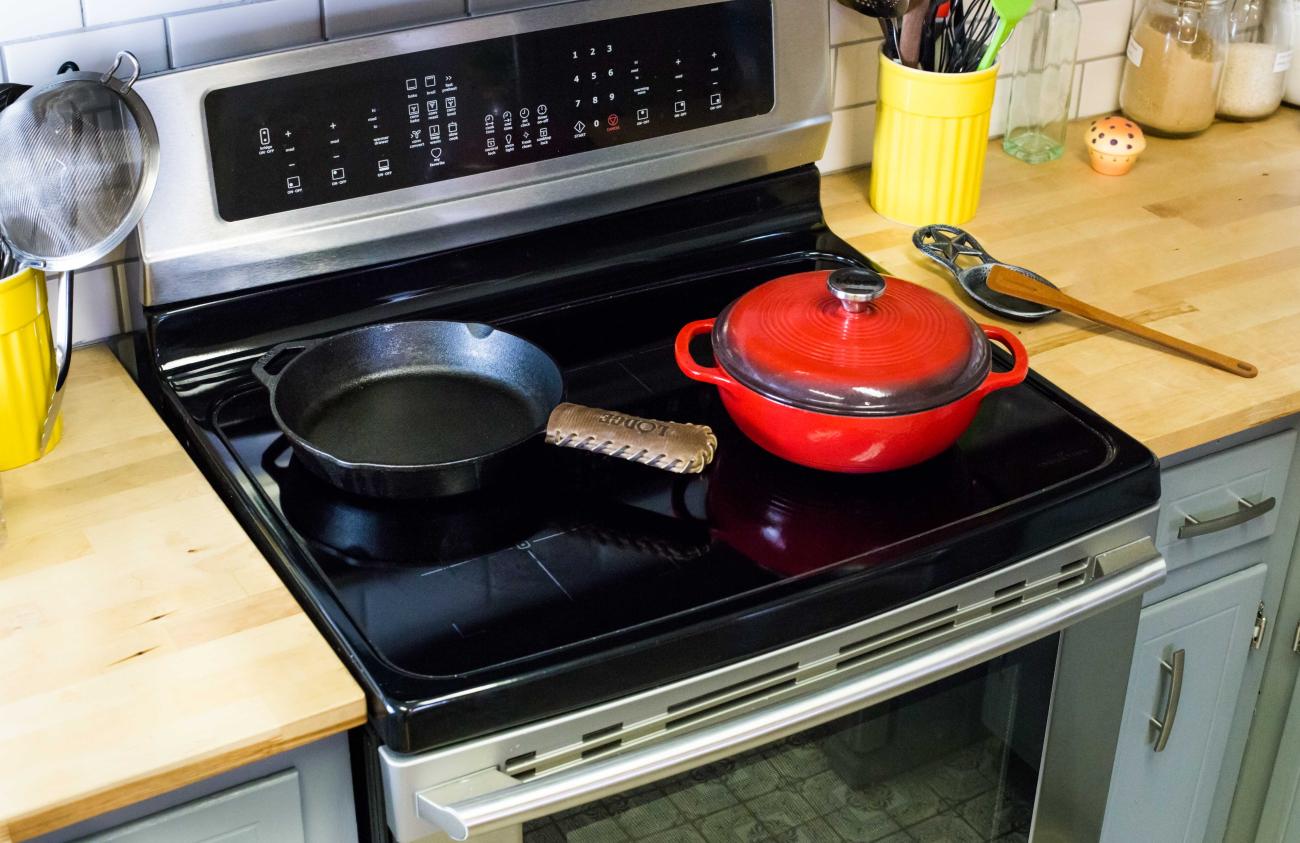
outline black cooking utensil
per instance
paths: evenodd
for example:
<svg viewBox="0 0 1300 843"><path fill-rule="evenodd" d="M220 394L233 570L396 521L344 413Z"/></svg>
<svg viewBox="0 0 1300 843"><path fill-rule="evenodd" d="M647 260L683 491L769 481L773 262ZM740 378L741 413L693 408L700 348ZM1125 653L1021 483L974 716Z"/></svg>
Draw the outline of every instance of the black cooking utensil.
<svg viewBox="0 0 1300 843"><path fill-rule="evenodd" d="M887 57L896 59L900 56L899 41L899 21L908 9L909 0L837 0L840 4L861 14L878 20L884 39L884 47Z"/></svg>
<svg viewBox="0 0 1300 843"><path fill-rule="evenodd" d="M390 499L457 495L509 480L516 471L526 470L529 452L545 440L560 446L601 453L679 473L698 473L711 458L716 441L708 427L644 419L624 414L562 405L563 379L557 363L536 345L483 324L442 321L415 321L367 326L322 339L285 343L271 349L253 365L253 375L269 389L272 415L306 468L337 487L353 494Z"/></svg>

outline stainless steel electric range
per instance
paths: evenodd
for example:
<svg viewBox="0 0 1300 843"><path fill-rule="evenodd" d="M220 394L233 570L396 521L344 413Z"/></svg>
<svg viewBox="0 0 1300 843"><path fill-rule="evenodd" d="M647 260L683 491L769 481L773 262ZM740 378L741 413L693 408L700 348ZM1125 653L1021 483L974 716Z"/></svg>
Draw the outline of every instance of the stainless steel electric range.
<svg viewBox="0 0 1300 843"><path fill-rule="evenodd" d="M163 153L158 192L140 231L145 280L140 380L213 483L364 687L371 717L355 742L358 780L370 797L364 833L378 840L739 840L1012 839L1095 840L1100 829L1141 594L1165 574L1153 544L1158 465L1146 449L1038 377L989 398L959 444L926 464L890 474L843 477L788 465L753 446L729 421L712 391L679 375L668 348L678 328L772 277L809 269L872 264L825 227L815 167L829 130L827 8L823 1L579 0L181 71L138 84L157 120ZM385 502L336 493L294 461L250 366L271 345L375 322L433 317L485 321L535 341L563 365L570 399L653 417L709 423L719 435L718 459L702 476L684 477L556 448L500 489L443 500Z"/></svg>

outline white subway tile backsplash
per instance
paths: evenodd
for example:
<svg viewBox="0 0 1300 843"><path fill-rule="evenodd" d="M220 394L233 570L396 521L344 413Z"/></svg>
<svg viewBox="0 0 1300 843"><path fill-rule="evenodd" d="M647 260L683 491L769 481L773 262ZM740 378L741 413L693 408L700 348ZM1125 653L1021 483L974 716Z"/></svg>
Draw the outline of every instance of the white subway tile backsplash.
<svg viewBox="0 0 1300 843"><path fill-rule="evenodd" d="M465 0L323 0L325 36L333 39L437 22L463 16L467 13Z"/></svg>
<svg viewBox="0 0 1300 843"><path fill-rule="evenodd" d="M1103 0L1080 6L1081 17L1079 50L1077 57L1080 62L1123 53L1127 42L1134 0Z"/></svg>
<svg viewBox="0 0 1300 843"><path fill-rule="evenodd" d="M999 77L996 84L994 100L991 110L989 134L992 138L1005 134L1008 112L1009 99L1013 80L1009 77Z"/></svg>
<svg viewBox="0 0 1300 843"><path fill-rule="evenodd" d="M836 48L834 99L834 108L841 108L875 101L877 94L877 85L881 39Z"/></svg>
<svg viewBox="0 0 1300 843"><path fill-rule="evenodd" d="M321 40L318 0L267 0L258 4L234 6L167 18L167 26L173 67L180 67L305 44Z"/></svg>
<svg viewBox="0 0 1300 843"><path fill-rule="evenodd" d="M161 18L118 26L75 32L42 39L13 43L1 47L9 81L30 84L42 83L55 75L63 61L75 61L83 71L105 71L110 68L118 50L131 50L139 60L144 74L168 68L164 25Z"/></svg>
<svg viewBox="0 0 1300 843"><path fill-rule="evenodd" d="M837 45L875 38L882 38L882 33L878 21L845 7L835 0L828 0L830 12L830 41L832 45Z"/></svg>
<svg viewBox="0 0 1300 843"><path fill-rule="evenodd" d="M22 0L6 0L0 3L0 41L23 39L82 27L82 10L79 0L45 0L41 2L26 2Z"/></svg>
<svg viewBox="0 0 1300 843"><path fill-rule="evenodd" d="M81 0L86 26L94 26L149 17L156 17L217 6L245 2L255 2L255 0Z"/></svg>
<svg viewBox="0 0 1300 843"><path fill-rule="evenodd" d="M875 104L834 111L830 135L823 157L817 163L822 172L832 172L866 164L871 159L875 122Z"/></svg>
<svg viewBox="0 0 1300 843"><path fill-rule="evenodd" d="M1083 75L1077 115L1081 118L1113 113L1118 110L1118 95L1125 59L1122 55L1087 62L1083 66Z"/></svg>
<svg viewBox="0 0 1300 843"><path fill-rule="evenodd" d="M112 336L121 332L118 303L117 265L103 265L95 268L79 271L74 274L73 301L73 344L78 345ZM61 276L51 273L47 278L47 294L52 318L57 326L57 298L58 284L62 282Z"/></svg>
<svg viewBox="0 0 1300 843"><path fill-rule="evenodd" d="M1069 113L1070 119L1076 119L1079 115L1083 78L1083 63L1076 63L1073 71L1072 86L1072 92Z"/></svg>

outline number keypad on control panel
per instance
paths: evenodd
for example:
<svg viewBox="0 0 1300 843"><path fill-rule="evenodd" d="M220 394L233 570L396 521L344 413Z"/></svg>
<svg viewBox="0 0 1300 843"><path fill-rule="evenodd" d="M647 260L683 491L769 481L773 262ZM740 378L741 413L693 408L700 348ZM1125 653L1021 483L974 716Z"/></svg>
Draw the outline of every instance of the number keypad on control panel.
<svg viewBox="0 0 1300 843"><path fill-rule="evenodd" d="M725 2L541 31L446 47L216 90L204 101L220 216L232 221L452 179L752 117L771 111L774 99L771 0L733 0Z"/></svg>

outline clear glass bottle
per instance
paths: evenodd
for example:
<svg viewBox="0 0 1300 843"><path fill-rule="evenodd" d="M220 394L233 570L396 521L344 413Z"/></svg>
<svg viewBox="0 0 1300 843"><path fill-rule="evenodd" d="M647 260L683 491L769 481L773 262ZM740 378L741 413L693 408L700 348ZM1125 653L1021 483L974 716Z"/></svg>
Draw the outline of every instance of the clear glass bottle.
<svg viewBox="0 0 1300 843"><path fill-rule="evenodd" d="M1229 44L1218 105L1219 116L1233 120L1255 120L1271 115L1280 105L1292 59L1292 5L1290 0L1236 0L1229 16Z"/></svg>
<svg viewBox="0 0 1300 843"><path fill-rule="evenodd" d="M1121 111L1151 134L1181 137L1197 134L1211 125L1215 115L1228 41L1228 17L1226 0L1147 0L1134 26L1129 40L1120 97Z"/></svg>
<svg viewBox="0 0 1300 843"><path fill-rule="evenodd" d="M1007 153L1029 163L1041 163L1059 158L1063 153L1072 87L1073 72L1079 40L1081 12L1073 0L1035 0L1034 5L1016 29L1016 47L1011 66L1010 90L1003 147Z"/></svg>

